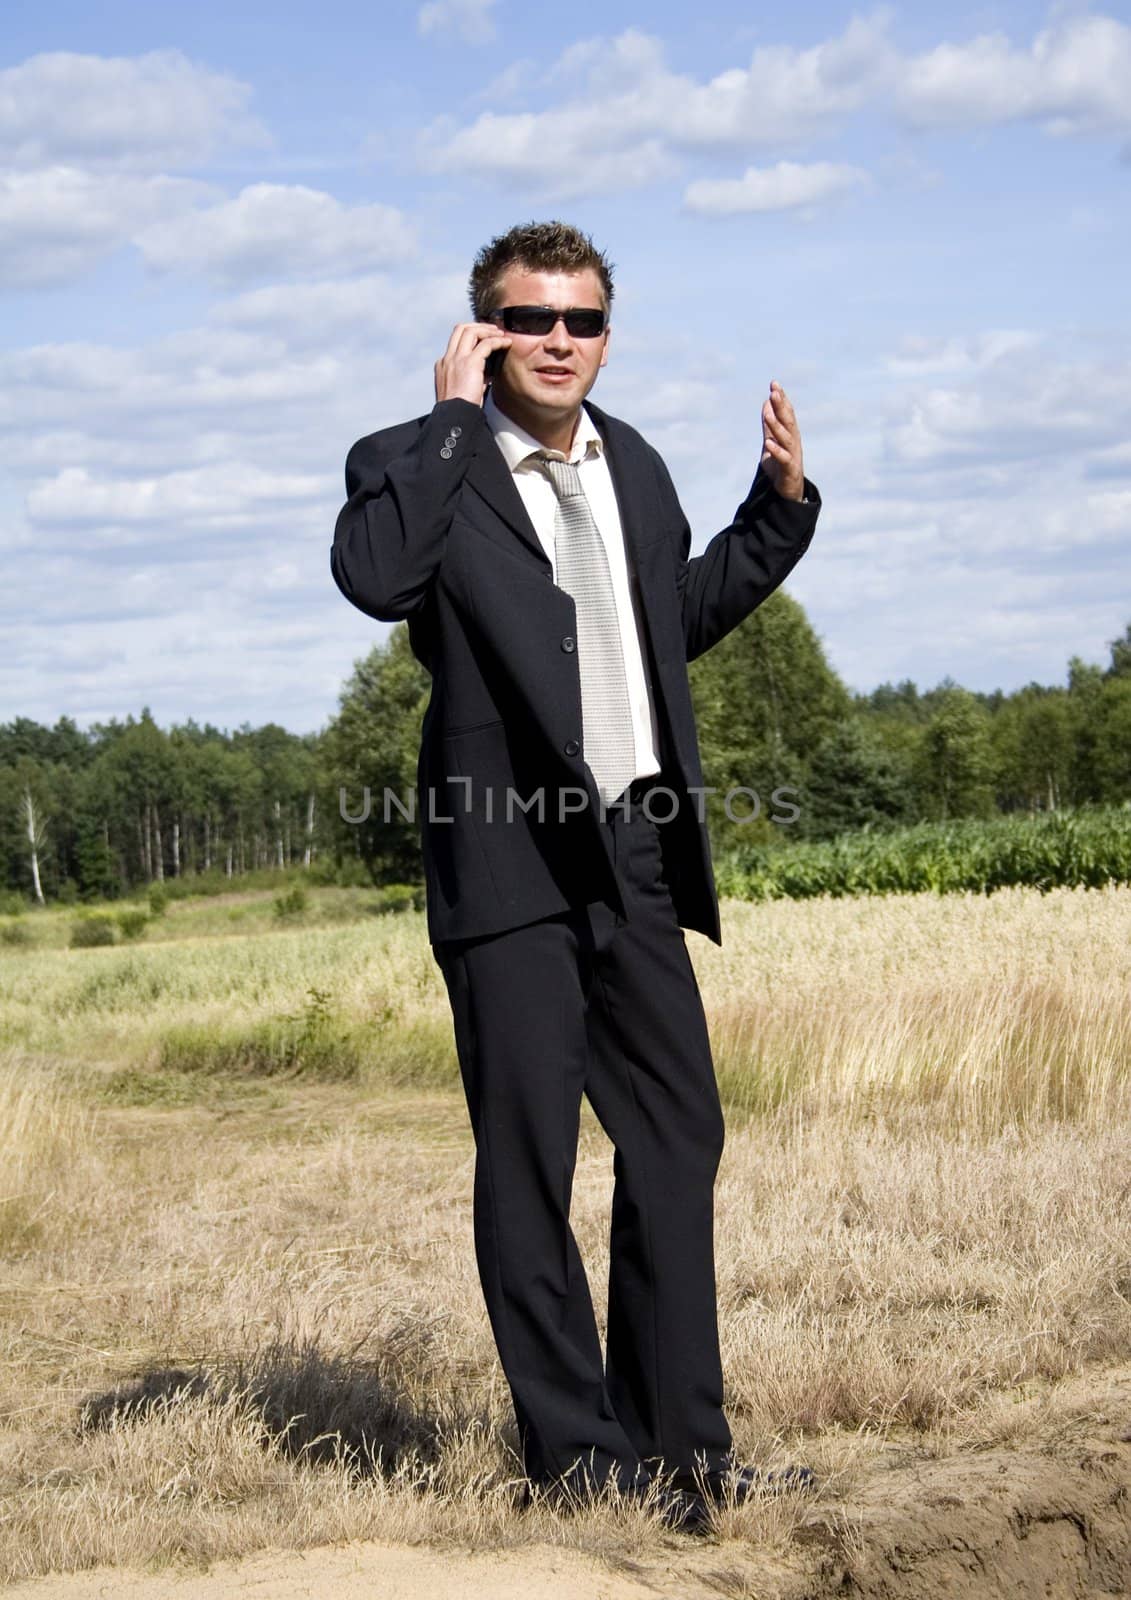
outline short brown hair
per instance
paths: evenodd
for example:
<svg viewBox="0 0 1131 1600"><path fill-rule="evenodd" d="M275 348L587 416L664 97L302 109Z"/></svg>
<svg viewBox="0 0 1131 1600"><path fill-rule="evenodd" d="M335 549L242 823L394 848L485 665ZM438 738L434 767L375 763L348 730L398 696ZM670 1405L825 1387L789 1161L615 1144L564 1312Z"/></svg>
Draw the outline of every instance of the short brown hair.
<svg viewBox="0 0 1131 1600"><path fill-rule="evenodd" d="M606 313L610 312L613 296L613 267L603 252L597 250L590 237L571 225L558 221L517 225L479 249L468 284L473 317L481 321L494 309L500 279L510 267L516 265L533 272L581 272L589 268L596 272L602 287Z"/></svg>

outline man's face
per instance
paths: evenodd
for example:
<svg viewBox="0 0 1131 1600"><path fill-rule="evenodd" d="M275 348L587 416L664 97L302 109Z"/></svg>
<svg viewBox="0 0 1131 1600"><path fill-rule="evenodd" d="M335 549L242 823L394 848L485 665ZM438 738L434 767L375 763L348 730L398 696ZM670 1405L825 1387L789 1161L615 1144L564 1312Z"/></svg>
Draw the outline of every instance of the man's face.
<svg viewBox="0 0 1131 1600"><path fill-rule="evenodd" d="M497 403L504 412L532 432L531 419L551 424L573 415L594 384L599 371L607 362L608 329L596 338L572 338L561 320L545 335L509 334L512 342L492 387ZM492 309L509 305L543 305L563 310L582 307L604 309L601 281L592 267L578 273L532 272L513 265L504 274Z"/></svg>

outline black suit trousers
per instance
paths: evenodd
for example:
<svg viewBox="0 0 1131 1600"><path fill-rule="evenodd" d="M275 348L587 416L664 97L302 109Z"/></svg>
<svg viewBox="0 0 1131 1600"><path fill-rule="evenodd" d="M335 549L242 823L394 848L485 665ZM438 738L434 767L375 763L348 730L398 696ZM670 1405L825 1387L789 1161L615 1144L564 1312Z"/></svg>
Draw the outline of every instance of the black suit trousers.
<svg viewBox="0 0 1131 1600"><path fill-rule="evenodd" d="M630 1482L642 1466L721 1465L732 1439L724 1412L715 1291L713 1189L723 1146L724 1125L701 997L664 875L658 827L643 808L639 782L606 817L628 916L599 901L503 932L434 945L451 1001L458 1058L476 1144L473 1214L477 1262L490 1322L514 1403L526 1474L537 1483L568 1475ZM615 1146L606 1352L602 1352L589 1286L569 1217L583 1093ZM659 819L666 797L658 795L651 806Z"/></svg>

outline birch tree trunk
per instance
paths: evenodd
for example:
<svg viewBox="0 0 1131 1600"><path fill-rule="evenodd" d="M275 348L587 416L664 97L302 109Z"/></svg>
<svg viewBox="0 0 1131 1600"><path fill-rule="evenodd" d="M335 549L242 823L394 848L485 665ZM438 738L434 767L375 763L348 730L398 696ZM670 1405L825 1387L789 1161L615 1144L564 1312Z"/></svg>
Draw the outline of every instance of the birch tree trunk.
<svg viewBox="0 0 1131 1600"><path fill-rule="evenodd" d="M34 798L29 783L25 788L22 798L22 806L30 852L30 860L35 899L38 904L43 905L44 899L39 872L38 853L45 839L45 823L36 810Z"/></svg>

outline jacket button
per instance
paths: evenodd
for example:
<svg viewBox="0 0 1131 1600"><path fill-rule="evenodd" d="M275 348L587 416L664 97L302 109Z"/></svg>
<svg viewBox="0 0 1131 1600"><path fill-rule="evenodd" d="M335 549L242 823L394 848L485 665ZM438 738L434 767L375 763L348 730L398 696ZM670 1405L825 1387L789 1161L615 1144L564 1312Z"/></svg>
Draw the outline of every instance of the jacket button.
<svg viewBox="0 0 1131 1600"><path fill-rule="evenodd" d="M575 649L575 639L571 636L565 636L561 641L561 649L567 653L572 653Z"/></svg>
<svg viewBox="0 0 1131 1600"><path fill-rule="evenodd" d="M452 458L453 452L451 448L446 445L440 449L440 456L446 460Z"/></svg>
<svg viewBox="0 0 1131 1600"><path fill-rule="evenodd" d="M579 753L580 746L577 740L572 739L567 741L564 747L564 753L568 756L575 756Z"/></svg>

